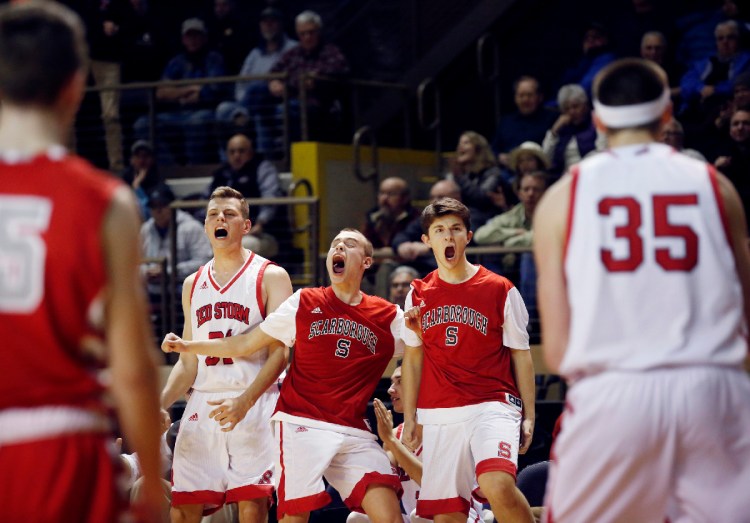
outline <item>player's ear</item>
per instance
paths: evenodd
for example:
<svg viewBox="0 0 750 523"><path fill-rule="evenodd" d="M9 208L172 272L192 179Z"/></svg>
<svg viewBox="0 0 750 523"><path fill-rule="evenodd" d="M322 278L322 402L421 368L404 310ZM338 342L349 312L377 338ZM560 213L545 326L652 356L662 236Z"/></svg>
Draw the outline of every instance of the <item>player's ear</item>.
<svg viewBox="0 0 750 523"><path fill-rule="evenodd" d="M662 115L660 119L660 123L662 127L663 126L667 124L672 120L673 116L673 106L671 102L669 102Z"/></svg>
<svg viewBox="0 0 750 523"><path fill-rule="evenodd" d="M370 268L372 266L373 262L373 258L369 256L365 256L363 263L366 270Z"/></svg>
<svg viewBox="0 0 750 523"><path fill-rule="evenodd" d="M421 237L421 241L425 244L430 245L430 240L428 235L426 234L422 234Z"/></svg>
<svg viewBox="0 0 750 523"><path fill-rule="evenodd" d="M469 230L468 232L467 230L467 243L468 243L472 240L473 236L473 231Z"/></svg>
<svg viewBox="0 0 750 523"><path fill-rule="evenodd" d="M597 130L598 131L602 133L606 133L606 128L599 118L595 111L592 114L592 118L594 123Z"/></svg>
<svg viewBox="0 0 750 523"><path fill-rule="evenodd" d="M248 234L250 231L252 227L252 223L250 219L245 219L244 222L243 231L243 235Z"/></svg>

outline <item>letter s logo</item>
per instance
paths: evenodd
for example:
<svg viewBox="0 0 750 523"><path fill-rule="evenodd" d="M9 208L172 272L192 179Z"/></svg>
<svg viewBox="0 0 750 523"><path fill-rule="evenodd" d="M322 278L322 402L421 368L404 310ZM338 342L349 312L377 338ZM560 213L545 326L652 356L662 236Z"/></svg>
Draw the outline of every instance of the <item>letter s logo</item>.
<svg viewBox="0 0 750 523"><path fill-rule="evenodd" d="M337 347L335 351L335 356L342 358L348 357L351 343L351 341L346 339L338 339L336 345Z"/></svg>
<svg viewBox="0 0 750 523"><path fill-rule="evenodd" d="M458 342L458 326L447 326L445 334L445 342L446 346L456 346Z"/></svg>

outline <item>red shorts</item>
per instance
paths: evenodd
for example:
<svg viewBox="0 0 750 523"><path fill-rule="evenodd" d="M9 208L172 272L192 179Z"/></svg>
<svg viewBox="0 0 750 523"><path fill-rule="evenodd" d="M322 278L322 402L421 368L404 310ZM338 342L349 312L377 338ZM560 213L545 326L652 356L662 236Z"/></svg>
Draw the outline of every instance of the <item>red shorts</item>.
<svg viewBox="0 0 750 523"><path fill-rule="evenodd" d="M116 521L124 506L122 497L116 486L116 477L119 472L119 464L108 448L109 438L103 434L88 433L64 435L41 440L0 446L0 509L4 523L28 523L60 521L75 521L84 523L111 523Z"/></svg>

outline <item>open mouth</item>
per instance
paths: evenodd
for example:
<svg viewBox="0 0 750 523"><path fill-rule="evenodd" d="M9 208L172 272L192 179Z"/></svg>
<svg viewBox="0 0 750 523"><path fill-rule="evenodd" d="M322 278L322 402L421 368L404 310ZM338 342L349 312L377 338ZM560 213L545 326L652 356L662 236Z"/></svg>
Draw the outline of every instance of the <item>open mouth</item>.
<svg viewBox="0 0 750 523"><path fill-rule="evenodd" d="M220 228L215 230L215 237L218 238L225 238L228 236L228 232L226 229Z"/></svg>
<svg viewBox="0 0 750 523"><path fill-rule="evenodd" d="M447 246L445 250L445 256L446 260L451 261L455 258L456 250L454 246Z"/></svg>
<svg viewBox="0 0 750 523"><path fill-rule="evenodd" d="M334 274L340 274L344 272L345 266L345 258L341 255L334 255L332 259L332 267Z"/></svg>

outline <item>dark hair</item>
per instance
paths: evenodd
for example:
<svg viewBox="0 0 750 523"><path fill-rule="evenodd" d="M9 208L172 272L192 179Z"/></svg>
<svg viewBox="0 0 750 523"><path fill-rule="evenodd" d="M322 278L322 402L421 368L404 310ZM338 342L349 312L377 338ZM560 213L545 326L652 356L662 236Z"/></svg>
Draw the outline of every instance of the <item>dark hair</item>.
<svg viewBox="0 0 750 523"><path fill-rule="evenodd" d="M240 201L242 215L244 219L249 219L249 205L242 194L235 189L227 186L219 186L211 194L209 198L209 202L218 199L236 199Z"/></svg>
<svg viewBox="0 0 750 523"><path fill-rule="evenodd" d="M442 197L427 206L423 211L421 217L421 225L424 233L427 234L430 226L437 218L450 215L456 215L462 220L467 230L471 230L470 215L469 209L462 203L455 199L448 197Z"/></svg>
<svg viewBox="0 0 750 523"><path fill-rule="evenodd" d="M32 2L22 4L10 4L0 8L0 96L12 103L25 105L32 104L47 106L53 105L63 89L77 71L82 70L87 66L87 50L82 22L73 11L55 2Z"/></svg>
<svg viewBox="0 0 750 523"><path fill-rule="evenodd" d="M594 96L601 104L612 107L633 105L653 101L661 97L666 86L666 73L656 64L647 60L636 58L629 58L616 61L608 65L599 72L595 78L593 88ZM661 118L636 127L657 132Z"/></svg>

